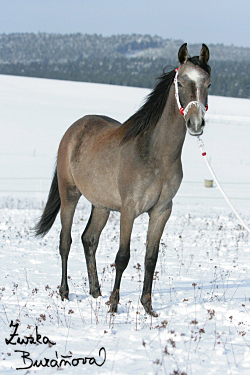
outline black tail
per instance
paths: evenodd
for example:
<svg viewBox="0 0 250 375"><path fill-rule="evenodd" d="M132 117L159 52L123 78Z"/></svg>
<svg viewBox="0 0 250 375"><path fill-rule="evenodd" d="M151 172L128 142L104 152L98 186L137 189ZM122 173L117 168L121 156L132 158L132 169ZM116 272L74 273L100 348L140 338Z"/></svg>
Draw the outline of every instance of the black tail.
<svg viewBox="0 0 250 375"><path fill-rule="evenodd" d="M60 204L61 206L59 191L58 189L57 170L55 169L54 177L53 178L50 189L46 205L42 215L39 221L34 228L35 234L35 236L42 237L46 235L51 228L53 224L60 209Z"/></svg>

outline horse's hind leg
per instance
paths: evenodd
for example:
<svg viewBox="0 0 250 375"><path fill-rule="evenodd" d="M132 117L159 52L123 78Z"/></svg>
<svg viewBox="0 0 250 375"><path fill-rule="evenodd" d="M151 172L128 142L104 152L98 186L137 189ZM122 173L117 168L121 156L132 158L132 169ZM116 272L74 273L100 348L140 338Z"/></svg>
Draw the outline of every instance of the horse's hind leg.
<svg viewBox="0 0 250 375"><path fill-rule="evenodd" d="M85 255L88 273L89 283L90 289L90 293L95 299L101 295L96 266L95 254L96 252L100 236L101 233L108 219L110 211L106 209L92 206L92 211L87 225L82 235L82 241L84 248Z"/></svg>
<svg viewBox="0 0 250 375"><path fill-rule="evenodd" d="M74 186L75 187L65 187L64 189L60 188L61 209L60 214L62 227L60 235L60 242L59 247L62 263L62 275L61 284L59 292L62 299L68 299L69 289L67 281L67 265L70 248L72 242L71 235L71 230L73 219L74 214L76 206L81 195L78 189Z"/></svg>

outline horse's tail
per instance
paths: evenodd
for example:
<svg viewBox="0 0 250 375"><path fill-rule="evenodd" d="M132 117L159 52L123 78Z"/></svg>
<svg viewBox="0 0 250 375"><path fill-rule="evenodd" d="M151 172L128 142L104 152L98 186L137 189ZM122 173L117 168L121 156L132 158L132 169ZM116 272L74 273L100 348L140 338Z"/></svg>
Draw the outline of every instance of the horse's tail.
<svg viewBox="0 0 250 375"><path fill-rule="evenodd" d="M48 197L47 202L42 215L39 221L34 228L35 236L42 237L46 235L51 228L53 224L60 209L61 202L58 187L57 171L55 168L54 176L51 185Z"/></svg>

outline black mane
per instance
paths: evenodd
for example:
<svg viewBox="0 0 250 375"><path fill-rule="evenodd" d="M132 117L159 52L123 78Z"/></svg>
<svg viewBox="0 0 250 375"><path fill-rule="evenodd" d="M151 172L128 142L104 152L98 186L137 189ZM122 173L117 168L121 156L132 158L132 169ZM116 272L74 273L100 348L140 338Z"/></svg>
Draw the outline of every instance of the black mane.
<svg viewBox="0 0 250 375"><path fill-rule="evenodd" d="M174 69L167 73L164 72L161 76L160 75L157 79L156 85L149 95L146 98L145 102L138 111L134 114L122 125L125 129L125 133L122 142L125 142L135 137L143 132L143 131L148 130L151 125L155 126L159 120L162 114L166 104L169 94L171 86L174 80L175 74L175 69ZM211 69L209 65L203 61L199 61L199 56L194 56L187 59L194 64L199 66L203 69L210 75Z"/></svg>

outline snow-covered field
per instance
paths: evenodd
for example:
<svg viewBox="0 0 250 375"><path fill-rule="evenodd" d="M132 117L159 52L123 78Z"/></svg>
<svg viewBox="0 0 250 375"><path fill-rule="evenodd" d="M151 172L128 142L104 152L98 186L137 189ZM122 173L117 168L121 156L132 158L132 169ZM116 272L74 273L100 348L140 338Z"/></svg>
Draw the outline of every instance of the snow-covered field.
<svg viewBox="0 0 250 375"><path fill-rule="evenodd" d="M61 264L58 251L60 224L58 217L50 233L42 240L33 238L30 230L38 218L49 187L59 141L67 127L78 118L89 113L104 114L123 121L135 111L149 91L145 89L6 76L0 76L0 110L1 114L0 163L0 245L1 269L0 278L1 374L57 373L60 362L64 361L60 369L65 374L163 374L171 375L230 374L248 375L250 371L250 258L249 235L239 224L216 188L204 188L204 179L211 179L194 138L187 135L183 152L184 181L174 201L174 210L163 234L154 282L153 305L160 317L154 318L145 315L139 300L142 287L145 247L148 218L146 214L136 219L132 235L130 263L123 276L118 314L109 315L107 303L114 280L114 261L119 242L119 213L112 213L101 238L97 254L97 263L102 296L95 300L88 293L87 273L80 237L90 213L90 204L82 198L76 212L72 231L73 241L69 259L70 301L61 302L58 293L61 271ZM246 222L250 225L250 155L249 147L250 131L250 100L210 97L207 124L203 138L208 156L219 180ZM10 336L15 332L18 336Z"/></svg>

